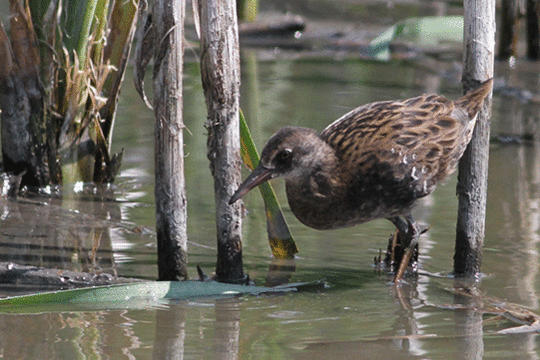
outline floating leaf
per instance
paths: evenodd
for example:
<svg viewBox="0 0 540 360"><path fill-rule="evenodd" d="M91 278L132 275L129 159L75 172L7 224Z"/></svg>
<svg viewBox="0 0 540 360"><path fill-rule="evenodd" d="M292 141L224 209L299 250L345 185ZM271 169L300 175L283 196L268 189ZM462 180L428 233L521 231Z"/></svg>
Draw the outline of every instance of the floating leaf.
<svg viewBox="0 0 540 360"><path fill-rule="evenodd" d="M187 300L204 298L227 297L245 294L257 295L269 293L281 293L304 290L320 289L325 285L321 282L317 282L290 284L273 287L263 287L228 284L215 282L183 281L173 282L164 281L160 282L146 282L106 286L49 292L0 299L0 313L34 313L56 311L71 311L84 309L89 310L120 308L136 308L161 305L170 300Z"/></svg>

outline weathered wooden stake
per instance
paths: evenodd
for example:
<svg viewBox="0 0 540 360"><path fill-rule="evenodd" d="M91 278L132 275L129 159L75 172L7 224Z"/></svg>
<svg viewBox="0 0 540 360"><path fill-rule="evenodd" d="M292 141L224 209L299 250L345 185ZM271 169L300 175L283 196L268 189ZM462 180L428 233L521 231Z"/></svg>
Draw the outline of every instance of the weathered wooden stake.
<svg viewBox="0 0 540 360"><path fill-rule="evenodd" d="M528 59L533 60L538 60L540 57L540 7L538 0L527 0L526 16L527 38L527 55Z"/></svg>
<svg viewBox="0 0 540 360"><path fill-rule="evenodd" d="M156 223L158 247L158 271L160 280L179 280L187 278L187 215L184 170L182 101L182 94L184 19L185 10L184 5L184 0L155 0L153 5L152 16L154 31L154 65L153 80L154 102L153 106L156 118L155 129L155 183Z"/></svg>
<svg viewBox="0 0 540 360"><path fill-rule="evenodd" d="M480 270L485 227L489 146L491 107L491 96L488 96L478 117L472 140L459 164L458 184L457 188L459 202L454 263L454 273L458 276L476 276ZM465 0L464 5L465 12L464 21L464 67L462 80L465 92L469 90L481 82L493 77L495 38L495 0Z"/></svg>
<svg viewBox="0 0 540 360"><path fill-rule="evenodd" d="M519 31L518 33L520 13L520 2L515 0L502 0L501 7L501 22L499 44L499 50L498 57L502 60L506 60L516 55ZM467 10L464 3L465 13Z"/></svg>
<svg viewBox="0 0 540 360"><path fill-rule="evenodd" d="M240 283L245 281L242 258L242 241L241 232L242 228L241 201L229 206L228 201L238 187L241 181L240 174L241 165L239 123L239 104L240 64L236 2L232 0L207 0L199 2L201 38L201 67L202 83L205 94L208 111L208 119L205 125L208 130L208 155L214 180L218 245L218 254L216 276L218 281L234 283Z"/></svg>
<svg viewBox="0 0 540 360"><path fill-rule="evenodd" d="M0 26L0 90L1 146L4 170L18 175L24 173L21 185L42 186L48 185L50 180L47 155L48 145L44 143L47 136L47 129L45 124L43 91L39 76L40 59L38 42L31 19L30 11L26 3L19 1L11 1L10 6L11 13L10 22L10 28L11 40L2 26Z"/></svg>

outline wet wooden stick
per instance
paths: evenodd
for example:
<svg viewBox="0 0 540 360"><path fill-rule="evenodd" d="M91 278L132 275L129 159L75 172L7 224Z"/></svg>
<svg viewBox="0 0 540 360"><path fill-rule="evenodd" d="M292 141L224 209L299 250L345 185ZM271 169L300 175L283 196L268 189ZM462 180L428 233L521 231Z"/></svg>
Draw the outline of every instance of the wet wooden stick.
<svg viewBox="0 0 540 360"><path fill-rule="evenodd" d="M459 276L475 276L479 273L480 269L485 227L489 146L491 107L491 95L488 95L483 107L478 116L472 139L459 164L458 184L457 189L459 200L454 261L454 273ZM493 77L494 52L495 44L495 0L465 0L464 5L465 12L464 21L464 67L462 80L465 92L475 87L481 82Z"/></svg>

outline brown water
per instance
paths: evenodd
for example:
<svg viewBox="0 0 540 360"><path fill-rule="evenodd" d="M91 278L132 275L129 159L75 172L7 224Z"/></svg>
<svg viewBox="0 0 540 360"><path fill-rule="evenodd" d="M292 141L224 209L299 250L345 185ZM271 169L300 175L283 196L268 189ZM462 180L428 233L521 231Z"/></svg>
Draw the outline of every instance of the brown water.
<svg viewBox="0 0 540 360"><path fill-rule="evenodd" d="M34 359L135 359L160 358L180 359L539 359L539 336L535 333L504 335L495 332L517 325L472 310L479 302L465 299L448 291L455 283L445 275L452 270L456 212L455 177L417 205L415 217L432 228L421 239L421 274L400 288L391 287L388 276L377 273L372 265L374 256L385 246L393 225L386 221L377 221L345 230L320 232L302 226L289 211L281 181L274 184L300 251L292 266L291 281L325 280L329 288L318 292L171 303L157 308L59 312L30 315L0 315L0 357ZM128 277L157 278L153 193L153 113L144 107L127 79L119 109L113 150L126 149L120 176L105 200L89 189L62 200L41 199L16 203L1 198L0 260L80 271L100 270ZM253 52L243 52L243 107L258 146L283 125L308 126L319 130L348 110L371 101L409 97L435 91L456 99L461 91L453 72L428 70L434 68L400 61L386 63L349 60L258 60ZM491 145L487 221L482 269L485 275L478 288L487 296L521 305L539 313L540 141L529 141L519 144ZM214 269L216 251L213 206L213 186L206 157L205 105L196 64L187 64L185 81L186 161L190 275L196 277L195 265L199 263L208 274ZM262 201L256 191L245 197L249 212L244 225L244 260L247 274L259 285L265 284L271 263ZM538 106L495 93L493 111L493 135L539 134ZM511 68L499 63L496 74L510 85L539 93L538 64L522 62ZM19 286L2 287L4 294L25 291Z"/></svg>

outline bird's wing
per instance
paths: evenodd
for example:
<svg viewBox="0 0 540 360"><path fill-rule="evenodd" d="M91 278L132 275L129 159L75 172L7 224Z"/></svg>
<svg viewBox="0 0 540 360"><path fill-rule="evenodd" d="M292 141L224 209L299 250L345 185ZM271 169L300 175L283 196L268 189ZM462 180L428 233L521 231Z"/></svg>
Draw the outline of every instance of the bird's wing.
<svg viewBox="0 0 540 360"><path fill-rule="evenodd" d="M321 138L332 146L345 165L359 176L368 172L375 172L380 176L386 176L398 182L403 181L416 189L418 197L426 195L434 189L436 183L441 180L454 169L467 144L470 139L463 139L470 123L466 111L456 108L453 102L439 95L424 95L401 101L389 101L372 103L353 110L331 124L320 134Z"/></svg>

